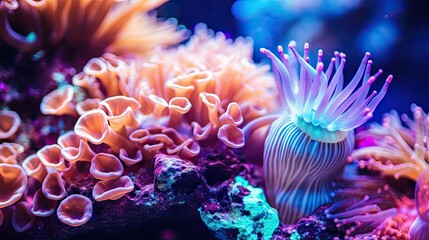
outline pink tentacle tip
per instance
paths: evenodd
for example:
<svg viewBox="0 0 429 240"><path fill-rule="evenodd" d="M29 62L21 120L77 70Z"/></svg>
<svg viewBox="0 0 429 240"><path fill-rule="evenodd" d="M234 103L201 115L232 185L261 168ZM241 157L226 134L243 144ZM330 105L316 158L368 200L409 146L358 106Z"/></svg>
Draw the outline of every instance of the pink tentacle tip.
<svg viewBox="0 0 429 240"><path fill-rule="evenodd" d="M270 50L269 50L265 48L260 48L260 52L268 56L269 58L270 52L271 54Z"/></svg>
<svg viewBox="0 0 429 240"><path fill-rule="evenodd" d="M294 41L290 41L289 45L288 43L288 48L293 49L296 47L296 42Z"/></svg>
<svg viewBox="0 0 429 240"><path fill-rule="evenodd" d="M371 84L376 80L376 78L372 76L372 77L369 78L368 83Z"/></svg>
<svg viewBox="0 0 429 240"><path fill-rule="evenodd" d="M279 44L277 48L279 53L282 54L284 53L283 47L280 45Z"/></svg>
<svg viewBox="0 0 429 240"><path fill-rule="evenodd" d="M321 62L317 64L316 70L319 72L323 71L324 66L325 65Z"/></svg>
<svg viewBox="0 0 429 240"><path fill-rule="evenodd" d="M309 43L306 42L304 45L304 49L307 50L309 49Z"/></svg>
<svg viewBox="0 0 429 240"><path fill-rule="evenodd" d="M369 53L371 52L366 52L365 54L365 58L369 58L371 54Z"/></svg>
<svg viewBox="0 0 429 240"><path fill-rule="evenodd" d="M345 59L346 58L346 54L345 54L341 52L342 53L339 53L340 58Z"/></svg>
<svg viewBox="0 0 429 240"><path fill-rule="evenodd" d="M373 61L372 60L368 60L367 64L372 65L373 63Z"/></svg>
<svg viewBox="0 0 429 240"><path fill-rule="evenodd" d="M382 68L381 70L380 68L377 73L373 75L375 78L378 78L383 72Z"/></svg>
<svg viewBox="0 0 429 240"><path fill-rule="evenodd" d="M391 83L393 79L393 75L389 75L386 80L387 83Z"/></svg>

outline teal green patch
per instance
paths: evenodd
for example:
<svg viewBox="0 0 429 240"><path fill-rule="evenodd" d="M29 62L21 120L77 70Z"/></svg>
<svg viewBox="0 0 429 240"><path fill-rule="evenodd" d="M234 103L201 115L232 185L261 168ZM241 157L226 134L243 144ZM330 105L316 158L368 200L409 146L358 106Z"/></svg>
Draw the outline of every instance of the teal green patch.
<svg viewBox="0 0 429 240"><path fill-rule="evenodd" d="M301 238L301 237L298 232L295 231L291 234L290 239L291 240L300 240Z"/></svg>
<svg viewBox="0 0 429 240"><path fill-rule="evenodd" d="M32 59L33 61L37 61L44 56L44 52L45 51L41 50L39 51L34 54L33 53Z"/></svg>
<svg viewBox="0 0 429 240"><path fill-rule="evenodd" d="M27 42L32 43L34 43L36 41L36 37L37 37L35 33L36 32L30 32L26 37Z"/></svg>
<svg viewBox="0 0 429 240"><path fill-rule="evenodd" d="M62 73L56 72L55 71L52 75L53 80L57 82L59 84L61 84L65 82L65 77Z"/></svg>
<svg viewBox="0 0 429 240"><path fill-rule="evenodd" d="M237 239L258 240L260 235L265 240L271 239L272 235L279 225L280 221L276 210L270 207L270 206L267 202L262 189L253 187L246 180L239 176L235 177L235 182L231 187L232 189L229 195L231 201L233 197L241 192L238 186L244 187L250 191L249 195L243 197L243 204L239 204L235 203L231 204L232 209L230 213L216 213L212 214L207 212L203 212L201 208L198 208L202 219L209 228L215 233L217 238L225 239L228 237L222 235L223 230L237 230L238 232Z"/></svg>

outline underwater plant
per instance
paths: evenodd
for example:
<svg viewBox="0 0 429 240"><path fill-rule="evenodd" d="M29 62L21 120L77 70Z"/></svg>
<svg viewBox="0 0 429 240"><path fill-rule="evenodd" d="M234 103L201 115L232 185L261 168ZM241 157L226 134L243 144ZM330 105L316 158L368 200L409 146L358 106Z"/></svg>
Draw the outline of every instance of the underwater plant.
<svg viewBox="0 0 429 240"><path fill-rule="evenodd" d="M314 211L318 206L332 202L332 182L334 177L342 171L346 163L346 159L352 152L354 145L354 136L353 129L361 125L371 118L373 112L384 96L392 79L389 74L380 93L374 91L367 97L370 86L383 71L379 70L374 76L370 76L372 61L369 60L370 54L366 53L356 74L347 86L343 87L343 70L346 60L346 54L336 52L325 72L322 60L323 52L319 50L316 69L309 64L308 50L310 45L304 44L304 57L298 54L295 42L289 43L290 55L284 55L282 46L278 47L280 59L267 49L261 49L261 52L271 59L277 87L284 110L281 116L271 116L260 118L257 123L245 130L247 137L258 126L271 123L266 137L263 156L264 160L264 170L265 188L268 200L279 212L281 220L286 223L292 223L300 217L307 215ZM354 90L362 79L362 86ZM298 72L297 61L301 67ZM336 70L333 75L334 66Z"/></svg>

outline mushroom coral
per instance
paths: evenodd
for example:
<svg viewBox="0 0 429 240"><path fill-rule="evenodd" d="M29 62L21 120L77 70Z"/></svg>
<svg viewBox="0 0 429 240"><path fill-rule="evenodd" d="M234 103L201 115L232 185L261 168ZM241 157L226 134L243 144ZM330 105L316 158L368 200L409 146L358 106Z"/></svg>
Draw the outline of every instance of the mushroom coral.
<svg viewBox="0 0 429 240"><path fill-rule="evenodd" d="M428 205L429 199L428 189L429 183L428 173L429 159L429 144L428 140L429 134L429 128L428 115L418 106L412 103L411 108L413 115L413 120L403 114L402 119L408 127L404 127L401 122L401 119L396 111L392 111L384 115L383 121L383 125L374 124L367 130L359 133L356 137L364 141L367 139L372 139L374 146L366 146L356 149L352 154L350 158L360 160L361 165L380 172L386 176L392 176L396 179L402 178L406 178L416 182L415 193L415 198L418 215L410 230L410 236L414 239L425 239L429 230L429 209Z"/></svg>
<svg viewBox="0 0 429 240"><path fill-rule="evenodd" d="M300 56L297 51L295 42L291 42L289 45L290 55L284 54L282 46L278 47L280 59L267 49L261 49L261 52L271 59L275 78L281 101L285 109L282 116L268 116L258 119L259 123L255 123L245 130L247 136L251 136L256 127L272 123L269 128L265 142L259 145L264 146L263 156L265 188L268 200L279 212L280 219L286 223L292 223L301 217L309 214L321 205L332 202L331 192L334 190L332 186L333 178L342 171L346 163L346 157L351 154L354 146L354 136L353 129L364 123L370 118L377 105L383 98L392 79L392 75L388 77L381 91L378 95L374 92L367 97L370 86L381 73L381 69L375 76L370 76L372 61L368 61L370 54L366 53L355 76L348 85L343 88L343 70L346 60L345 54L336 52L325 72L322 61L323 51L319 50L316 69L309 64L308 49L308 44L304 44L304 57ZM355 90L361 79L363 84ZM301 66L299 71L297 63Z"/></svg>
<svg viewBox="0 0 429 240"><path fill-rule="evenodd" d="M158 45L167 45L174 44L183 40L184 31L176 31L176 21L159 22L156 18L145 13L163 4L166 0L116 1L84 1L50 0L41 1L29 0L17 0L15 1L2 1L0 9L0 36L3 41L22 52L33 54L40 52L44 55L60 54L67 58L76 57L87 59L94 56L98 56L105 51L113 52L119 54L147 54Z"/></svg>

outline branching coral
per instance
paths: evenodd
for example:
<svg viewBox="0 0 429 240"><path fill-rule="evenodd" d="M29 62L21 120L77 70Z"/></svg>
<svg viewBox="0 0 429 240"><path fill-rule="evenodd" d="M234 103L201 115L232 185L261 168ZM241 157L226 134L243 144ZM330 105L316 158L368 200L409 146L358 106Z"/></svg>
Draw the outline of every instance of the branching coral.
<svg viewBox="0 0 429 240"><path fill-rule="evenodd" d="M414 115L414 121L405 115L402 116L402 120L408 125L408 129L402 125L398 114L394 111L384 115L382 126L375 124L367 130L359 133L357 138L366 139L370 139L374 142L375 146L366 146L355 150L351 156L354 159L361 160L361 165L381 172L383 175L392 176L396 179L403 177L416 182L415 198L419 216L414 223L410 231L411 237L420 239L427 234L429 220L427 216L429 212L427 206L428 199L427 188L429 182L427 176L429 160L429 153L428 132L429 126L428 118L421 108L413 104L411 107Z"/></svg>
<svg viewBox="0 0 429 240"><path fill-rule="evenodd" d="M271 124L264 146L264 173L266 192L270 203L278 209L281 219L285 222L290 223L296 221L299 217L309 214L319 206L332 201L331 193L333 177L339 173L344 167L346 158L351 152L354 145L354 135L352 130L368 120L378 104L383 98L392 79L392 75L388 77L381 91L378 95L374 92L367 97L370 86L381 73L381 69L375 76L370 77L372 61L368 61L370 54L366 53L355 76L348 85L343 88L343 69L346 61L345 54L336 52L325 72L323 72L322 51L319 50L316 69L309 65L308 44L304 44L304 57L300 56L296 49L295 42L290 42L289 47L291 56L283 54L283 48L279 46L280 59L266 49L260 50L271 59L281 102L288 113L280 117ZM259 122L268 123L274 118L260 118ZM362 78L362 86L354 90L359 83ZM301 70L297 70L297 62L301 65ZM252 132L250 127L246 132ZM337 72L332 74L335 67Z"/></svg>

